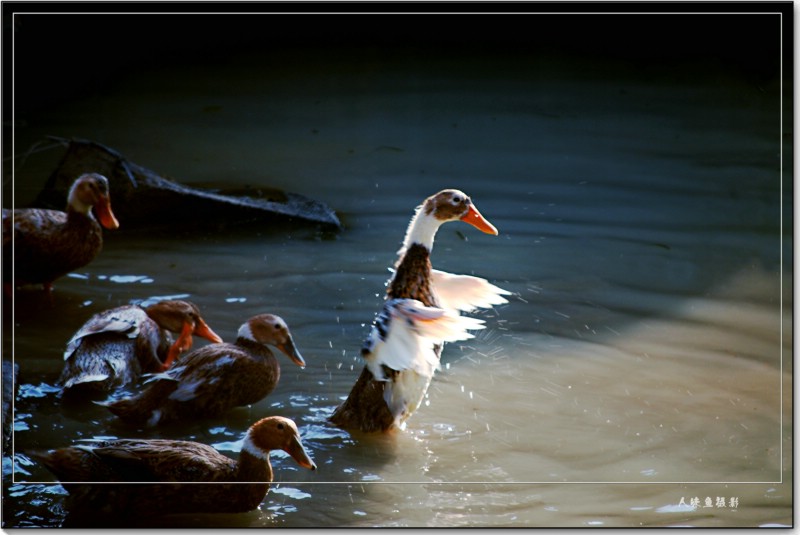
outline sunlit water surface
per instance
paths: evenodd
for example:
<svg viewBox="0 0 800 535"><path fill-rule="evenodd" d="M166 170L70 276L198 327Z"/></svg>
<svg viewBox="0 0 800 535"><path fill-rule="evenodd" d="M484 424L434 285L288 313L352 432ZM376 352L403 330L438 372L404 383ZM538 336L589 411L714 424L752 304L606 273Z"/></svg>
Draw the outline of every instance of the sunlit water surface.
<svg viewBox="0 0 800 535"><path fill-rule="evenodd" d="M23 451L69 445L75 439L102 436L172 437L204 442L234 456L245 428L264 415L293 417L319 470L304 471L283 454L272 454L277 482L258 510L246 514L178 516L143 522L143 526L751 526L792 524L790 197L781 200L779 86L763 87L725 71L641 81L623 67L608 68L602 80L573 74L556 61L534 76L497 62L463 70L436 63L337 69L321 61L308 72L251 72L246 58L220 71L155 72L128 80L115 91L28 118L15 134L18 153L48 134L93 139L119 150L134 162L188 183L277 186L319 199L336 209L346 227L338 234L311 227L221 226L216 230L169 229L159 232L107 231L104 251L92 264L57 282L52 302L35 289L18 293L13 314L5 308L3 353L20 365L20 386L15 405L14 459L4 458L4 527L64 525L63 489ZM302 370L283 357L281 382L269 398L215 420L192 422L154 431L127 428L100 406L63 407L54 389L66 340L89 316L105 308L159 296L181 296L197 303L208 323L228 342L247 318L266 311L285 318L308 365ZM501 233L493 238L457 222L443 226L434 245L433 266L447 271L480 275L514 293L507 304L479 314L488 326L472 341L447 346L424 405L395 437L352 435L325 423L361 370L360 345L383 298L385 280L415 205L445 186L463 189ZM61 154L48 151L30 157L15 175L18 204L33 196Z"/></svg>

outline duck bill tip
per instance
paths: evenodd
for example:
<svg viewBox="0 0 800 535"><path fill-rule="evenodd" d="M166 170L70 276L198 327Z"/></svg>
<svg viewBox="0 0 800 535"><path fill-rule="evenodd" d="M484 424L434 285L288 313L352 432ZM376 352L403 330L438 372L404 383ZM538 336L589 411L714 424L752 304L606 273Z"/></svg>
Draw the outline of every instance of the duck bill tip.
<svg viewBox="0 0 800 535"><path fill-rule="evenodd" d="M473 226L482 232L496 236L499 233L496 227L483 217L474 205L469 205L469 211L460 220Z"/></svg>
<svg viewBox="0 0 800 535"><path fill-rule="evenodd" d="M309 462L300 464L301 467L308 469L312 471L316 471L317 468L314 462L309 460Z"/></svg>
<svg viewBox="0 0 800 535"><path fill-rule="evenodd" d="M286 355L297 365L302 368L305 368L306 363L294 344L292 338L289 338L286 342L276 346Z"/></svg>
<svg viewBox="0 0 800 535"><path fill-rule="evenodd" d="M102 226L110 230L116 230L120 225L111 208L110 200L108 197L104 197L97 203L96 208L97 216Z"/></svg>
<svg viewBox="0 0 800 535"><path fill-rule="evenodd" d="M201 337L206 339L213 343L222 343L223 339L216 333L204 322L201 319L197 324L194 330L194 334Z"/></svg>
<svg viewBox="0 0 800 535"><path fill-rule="evenodd" d="M289 444L284 450L302 467L313 471L317 469L316 465L308 455L299 437L296 436L292 438Z"/></svg>

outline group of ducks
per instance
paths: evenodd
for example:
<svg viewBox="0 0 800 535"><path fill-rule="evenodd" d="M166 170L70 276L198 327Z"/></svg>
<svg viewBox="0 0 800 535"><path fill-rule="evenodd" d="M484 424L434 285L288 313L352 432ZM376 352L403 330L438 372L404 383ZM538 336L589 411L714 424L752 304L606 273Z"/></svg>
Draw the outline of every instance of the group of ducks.
<svg viewBox="0 0 800 535"><path fill-rule="evenodd" d="M121 386L141 384L142 391L131 397L101 403L122 420L140 426L157 426L171 421L219 416L235 407L256 403L267 396L279 382L280 366L268 345L281 350L296 366L306 365L283 318L264 313L248 319L239 329L235 343L225 343L206 323L193 303L169 299L148 306L126 305L95 314L68 340L60 382L64 398L80 399L107 396ZM439 362L443 342L472 338L470 331L483 328L483 321L459 313L506 303L508 292L480 278L432 270L430 256L436 231L444 222L460 220L494 236L498 230L484 219L466 194L450 188L427 198L413 216L389 282L385 303L360 351L366 365L345 402L329 418L334 425L368 432L401 429L423 399ZM94 440L57 450L30 453L59 478L70 494L69 509L107 515L151 515L198 512L242 512L254 509L263 501L272 480L269 452L278 448L288 453L300 466L313 470L317 468L304 448L294 421L273 415L258 421L247 430L237 462L197 442L157 439ZM92 173L80 176L69 191L67 212L38 209L3 210L4 287L7 293L19 284L42 284L49 291L54 280L90 262L102 248L102 225L110 230L119 226L110 206L108 180L101 175ZM213 342L191 352L193 335ZM116 484L87 485L85 481ZM205 481L206 485L180 485Z"/></svg>

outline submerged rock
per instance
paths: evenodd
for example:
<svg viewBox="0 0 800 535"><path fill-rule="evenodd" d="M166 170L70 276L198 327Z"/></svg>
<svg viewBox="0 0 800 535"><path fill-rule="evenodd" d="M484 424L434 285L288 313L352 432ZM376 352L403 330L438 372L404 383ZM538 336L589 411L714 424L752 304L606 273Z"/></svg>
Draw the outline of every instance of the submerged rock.
<svg viewBox="0 0 800 535"><path fill-rule="evenodd" d="M283 220L315 223L340 229L341 223L333 210L323 203L301 195L277 190L249 188L228 191L193 188L163 177L153 171L131 162L115 150L93 141L58 139L67 145L67 152L37 198L35 204L42 207L63 209L69 188L76 177L87 172L100 173L108 178L114 211L123 228L150 227L161 224L194 226L201 224L232 223L265 220Z"/></svg>

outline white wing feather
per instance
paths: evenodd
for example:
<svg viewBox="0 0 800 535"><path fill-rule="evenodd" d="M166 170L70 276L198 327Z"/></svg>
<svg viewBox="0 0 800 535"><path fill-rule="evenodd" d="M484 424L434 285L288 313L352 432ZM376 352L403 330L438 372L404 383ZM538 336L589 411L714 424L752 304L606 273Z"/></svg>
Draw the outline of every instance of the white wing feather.
<svg viewBox="0 0 800 535"><path fill-rule="evenodd" d="M467 330L477 330L486 328L483 320L460 315L455 312L436 307L429 307L416 300L408 299L397 300L394 308L398 316L402 316L411 324L413 332L418 336L429 339L435 343L450 342L469 339L475 337Z"/></svg>
<svg viewBox="0 0 800 535"><path fill-rule="evenodd" d="M385 340L378 340L367 357L367 365L377 380L387 380L381 367L383 365L397 371L412 370L424 376L431 377L439 364L434 348L435 342L428 338L417 335L409 324L401 318L393 317Z"/></svg>
<svg viewBox="0 0 800 535"><path fill-rule="evenodd" d="M490 283L485 279L473 276L452 274L438 270L432 270L432 283L434 291L442 308L469 312L479 308L490 308L495 305L504 304L508 302L503 296L512 293Z"/></svg>
<svg viewBox="0 0 800 535"><path fill-rule="evenodd" d="M431 378L440 365L434 346L446 341L466 340L474 337L468 330L484 329L484 322L478 319L460 316L456 313L435 307L428 307L416 300L408 299L396 299L387 302L384 311L390 319L385 327L386 335L385 339L380 338L377 327L373 327L369 353L365 354L368 367L377 380L387 380L381 368L382 364L396 371L412 370L424 377Z"/></svg>
<svg viewBox="0 0 800 535"><path fill-rule="evenodd" d="M468 331L486 328L483 320L460 315L458 311L470 312L478 308L487 308L508 302L503 296L511 293L481 278L464 275L456 275L432 269L432 286L441 307L429 307L415 299L395 299L387 301L369 335L362 353L366 361L366 365L376 380L386 382L384 398L399 428L404 428L406 419L414 412L422 401L434 374L440 364L435 347L443 343L469 339L475 337ZM399 372L390 379L384 375L383 365Z"/></svg>

